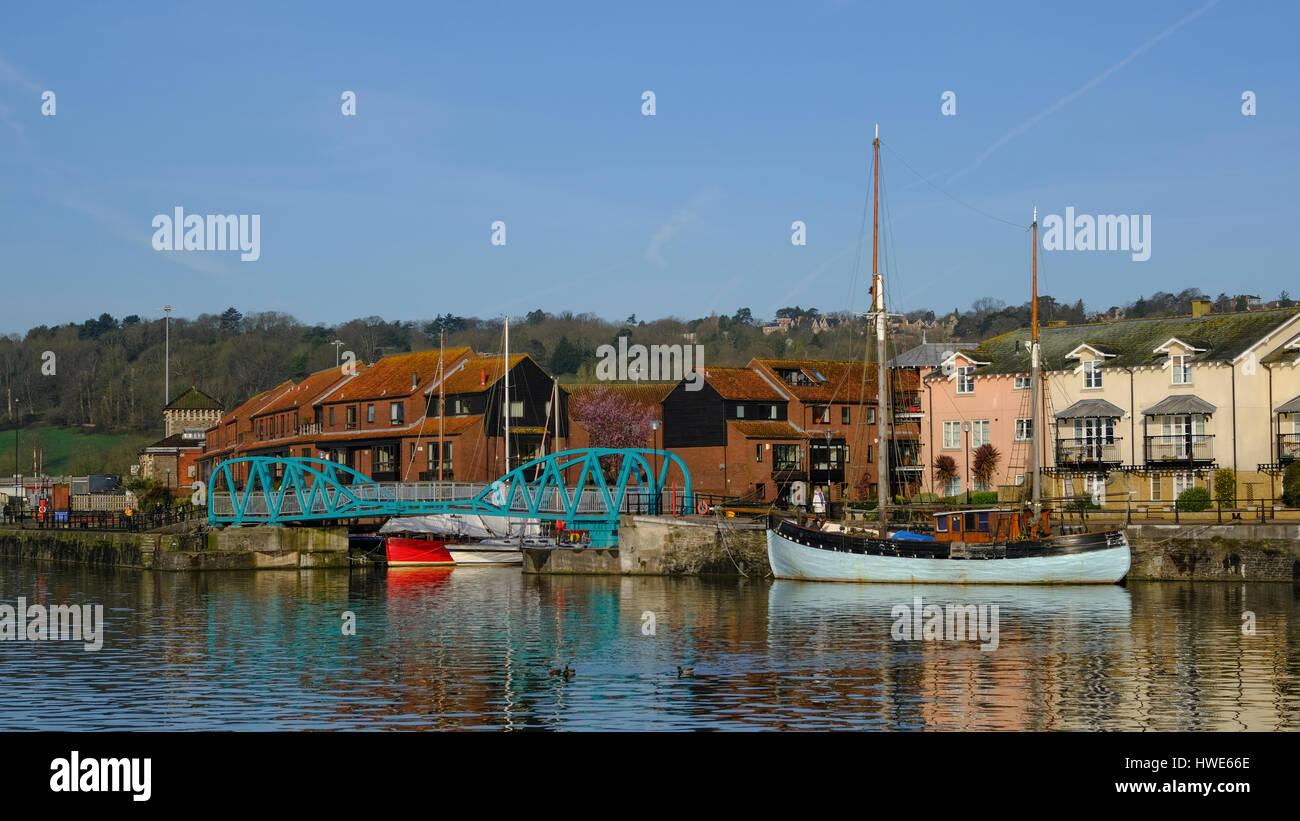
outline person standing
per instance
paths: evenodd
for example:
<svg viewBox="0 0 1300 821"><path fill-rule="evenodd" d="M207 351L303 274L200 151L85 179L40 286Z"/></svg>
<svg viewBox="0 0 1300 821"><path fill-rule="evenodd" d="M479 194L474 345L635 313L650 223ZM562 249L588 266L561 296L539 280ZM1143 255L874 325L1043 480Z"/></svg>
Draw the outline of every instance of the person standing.
<svg viewBox="0 0 1300 821"><path fill-rule="evenodd" d="M817 487L814 491L812 501L812 510L815 515L822 516L826 513L826 502L825 497L821 488Z"/></svg>

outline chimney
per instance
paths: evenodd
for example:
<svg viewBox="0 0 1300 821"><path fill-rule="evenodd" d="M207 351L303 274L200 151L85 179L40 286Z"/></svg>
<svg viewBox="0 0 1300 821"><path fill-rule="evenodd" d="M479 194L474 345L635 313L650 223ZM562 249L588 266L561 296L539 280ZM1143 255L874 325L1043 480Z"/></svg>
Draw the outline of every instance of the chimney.
<svg viewBox="0 0 1300 821"><path fill-rule="evenodd" d="M480 376L480 386L486 386L486 380L487 374L486 369L481 369Z"/></svg>
<svg viewBox="0 0 1300 821"><path fill-rule="evenodd" d="M418 374L413 371L412 378L411 391L414 392L418 389Z"/></svg>
<svg viewBox="0 0 1300 821"><path fill-rule="evenodd" d="M1213 305L1211 300L1204 298L1191 299L1192 318L1199 318L1210 313Z"/></svg>

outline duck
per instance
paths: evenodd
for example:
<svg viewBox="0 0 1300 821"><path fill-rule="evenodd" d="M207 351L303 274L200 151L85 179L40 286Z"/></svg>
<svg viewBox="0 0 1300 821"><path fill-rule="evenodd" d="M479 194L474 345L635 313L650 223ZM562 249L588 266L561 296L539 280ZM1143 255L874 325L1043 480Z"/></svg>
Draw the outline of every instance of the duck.
<svg viewBox="0 0 1300 821"><path fill-rule="evenodd" d="M683 668L680 664L677 668L677 675L679 678L684 677L694 677L695 673L695 667Z"/></svg>
<svg viewBox="0 0 1300 821"><path fill-rule="evenodd" d="M562 672L563 677L567 680L572 679L576 675L576 671L572 669L566 664Z"/></svg>

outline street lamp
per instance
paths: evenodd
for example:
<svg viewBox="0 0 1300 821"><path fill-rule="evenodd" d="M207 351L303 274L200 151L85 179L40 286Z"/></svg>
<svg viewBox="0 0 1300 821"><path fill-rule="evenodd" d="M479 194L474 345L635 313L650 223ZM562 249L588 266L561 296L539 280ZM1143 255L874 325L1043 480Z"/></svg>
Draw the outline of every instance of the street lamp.
<svg viewBox="0 0 1300 821"><path fill-rule="evenodd" d="M658 513L661 491L659 483L658 448L657 434L661 423L657 420L652 420L650 424L652 432L652 444L654 452L654 476L651 483L651 487L653 494L651 513Z"/></svg>
<svg viewBox="0 0 1300 821"><path fill-rule="evenodd" d="M971 423L968 420L962 423L962 428L965 438L965 475L964 479L966 486L966 503L971 505L971 479L969 469Z"/></svg>
<svg viewBox="0 0 1300 821"><path fill-rule="evenodd" d="M19 428L21 424L22 416L19 406L20 400L15 399L14 403L16 411L15 416L14 441L14 467L15 499L21 498L21 489L19 485L20 478L19 469Z"/></svg>
<svg viewBox="0 0 1300 821"><path fill-rule="evenodd" d="M170 315L173 308L170 304L163 306L165 314L165 393L164 408L170 403L169 374L169 337Z"/></svg>
<svg viewBox="0 0 1300 821"><path fill-rule="evenodd" d="M338 368L340 364L340 351L341 347L345 344L342 340L336 339L331 343L336 349L336 368Z"/></svg>

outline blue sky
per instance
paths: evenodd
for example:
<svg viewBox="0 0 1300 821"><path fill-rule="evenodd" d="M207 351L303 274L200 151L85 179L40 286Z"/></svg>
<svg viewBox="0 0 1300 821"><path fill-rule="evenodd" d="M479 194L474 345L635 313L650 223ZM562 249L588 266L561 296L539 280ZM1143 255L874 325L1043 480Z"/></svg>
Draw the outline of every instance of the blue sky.
<svg viewBox="0 0 1300 821"><path fill-rule="evenodd" d="M873 123L882 129L891 307L948 310L987 295L1017 304L1027 300L1028 234L952 201L1025 226L1036 204L1042 213L1151 214L1153 254L1146 263L1121 252L1041 253L1043 291L1101 309L1158 290L1300 295L1295 235L1300 129L1294 35L1300 14L1291 2L1143 3L567 3L295 4L165 4L151 11L117 4L5 6L0 21L0 333L112 314L158 316L168 302L184 317L225 309L286 311L307 322L331 323L371 314L397 319L571 310L610 317L700 316L750 306L758 317L795 303L828 311L864 308L869 247L855 277L855 250L868 182ZM152 218L178 206L197 214L260 214L261 258L241 263L237 253L154 251ZM342 116L340 94L357 93L357 116ZM807 246L789 242L794 220L807 223ZM41 93L56 92L56 116L41 116ZM494 220L507 223L506 246L489 242ZM957 115L941 115L941 94L957 94ZM1255 92L1258 114L1243 117L1241 94ZM656 93L656 116L640 114L645 89Z"/></svg>

